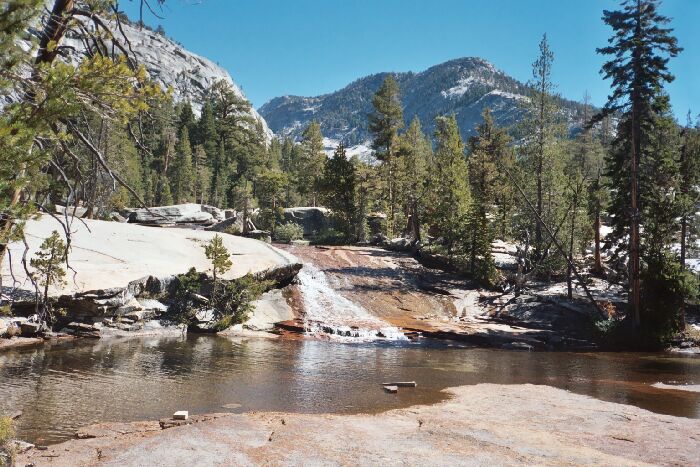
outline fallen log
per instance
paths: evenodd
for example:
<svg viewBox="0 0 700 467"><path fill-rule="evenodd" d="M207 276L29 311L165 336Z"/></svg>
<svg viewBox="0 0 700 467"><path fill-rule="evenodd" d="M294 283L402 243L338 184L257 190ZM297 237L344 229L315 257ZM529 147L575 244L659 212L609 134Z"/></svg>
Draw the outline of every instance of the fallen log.
<svg viewBox="0 0 700 467"><path fill-rule="evenodd" d="M386 385L382 388L388 393L397 393L398 391L398 386Z"/></svg>

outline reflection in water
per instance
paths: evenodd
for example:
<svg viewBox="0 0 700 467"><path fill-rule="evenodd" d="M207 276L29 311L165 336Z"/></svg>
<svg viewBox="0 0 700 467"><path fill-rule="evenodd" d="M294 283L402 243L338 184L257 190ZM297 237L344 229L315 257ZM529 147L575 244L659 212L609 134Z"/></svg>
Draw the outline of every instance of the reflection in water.
<svg viewBox="0 0 700 467"><path fill-rule="evenodd" d="M465 348L452 343L430 342L421 344L389 342L354 344L313 340L230 339L212 336L184 336L118 340L82 341L0 353L0 414L23 410L18 426L20 435L29 440L50 443L73 437L77 428L99 421L126 421L159 419L179 410L201 413L231 411L223 406L236 407L234 411L373 412L422 403L433 403L447 397L438 391L449 386L483 383L523 383L546 384L610 401L632 404L661 413L700 418L700 394L654 387L653 383L679 384L700 384L700 358L670 354L593 353L527 353ZM419 387L392 395L381 391L380 383L389 380L416 380Z"/></svg>

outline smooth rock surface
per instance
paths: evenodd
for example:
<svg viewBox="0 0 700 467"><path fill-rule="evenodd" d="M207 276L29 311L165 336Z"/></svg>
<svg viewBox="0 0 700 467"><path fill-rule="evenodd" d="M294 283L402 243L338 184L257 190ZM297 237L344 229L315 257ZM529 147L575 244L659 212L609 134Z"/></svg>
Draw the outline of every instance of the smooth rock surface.
<svg viewBox="0 0 700 467"><path fill-rule="evenodd" d="M281 290L277 289L273 289L265 293L257 300L253 303L254 310L248 320L244 323L246 328L259 331L268 331L274 329L276 323L292 320L296 317L295 313L285 299Z"/></svg>
<svg viewBox="0 0 700 467"><path fill-rule="evenodd" d="M696 465L700 455L700 420L655 414L636 407L602 401L546 386L480 384L449 389L452 400L429 406L416 406L375 415L347 415L268 413L220 414L201 418L201 422L160 431L156 422L139 422L131 424L103 424L81 430L89 439L71 440L51 447L46 451L32 450L18 457L18 465L144 465L358 465L591 465L639 466L644 465Z"/></svg>
<svg viewBox="0 0 700 467"><path fill-rule="evenodd" d="M211 264L204 255L204 247L216 233L206 231L172 228L164 229L122 223L94 220L82 220L70 218L72 235L69 263L74 271L68 271L65 286L50 288L51 295L70 295L89 291L110 289L121 290L131 282L138 288L167 288L167 281L157 284L142 283L138 280L148 276L166 278L173 275L185 273L192 266L199 271L210 272ZM257 240L224 234L220 234L226 247L231 254L232 268L220 277L226 280L240 277L250 272L254 274L291 265L297 262L294 256ZM43 240L55 229L63 236L63 229L56 220L48 216L43 216L36 220L28 220L25 231L29 246L28 261L35 254ZM10 246L14 276L21 291L33 291L32 286L20 263L24 249L21 242L12 242ZM5 260L2 265L2 284L13 284L9 261Z"/></svg>

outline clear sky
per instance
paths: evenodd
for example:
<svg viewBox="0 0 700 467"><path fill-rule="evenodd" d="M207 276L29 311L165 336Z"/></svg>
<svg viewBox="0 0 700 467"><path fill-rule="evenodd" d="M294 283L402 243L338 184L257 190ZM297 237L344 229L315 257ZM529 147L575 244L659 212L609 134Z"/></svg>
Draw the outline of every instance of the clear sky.
<svg viewBox="0 0 700 467"><path fill-rule="evenodd" d="M564 97L579 100L587 90L594 104L603 105L610 89L598 73L603 60L594 49L605 45L611 30L601 22L602 10L616 8L619 2L612 0L167 0L162 20L149 15L143 19L152 26L162 24L168 36L182 43L185 47L218 63L229 71L256 108L274 97L290 94L312 96L334 91L363 76L382 71L420 71L447 60L467 56L477 56L491 61L497 68L522 81L528 81L541 35L546 32L555 55L553 78ZM700 0L664 0L660 11L673 19L672 24L684 52L669 65L677 78L668 88L676 114L683 117L690 108L696 116L700 111ZM121 7L133 18L137 17L136 0L121 0Z"/></svg>

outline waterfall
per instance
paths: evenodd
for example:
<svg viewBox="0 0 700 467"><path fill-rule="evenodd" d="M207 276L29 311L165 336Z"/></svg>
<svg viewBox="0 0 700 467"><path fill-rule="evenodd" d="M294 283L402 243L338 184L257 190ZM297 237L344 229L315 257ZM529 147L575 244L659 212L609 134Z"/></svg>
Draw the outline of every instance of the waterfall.
<svg viewBox="0 0 700 467"><path fill-rule="evenodd" d="M325 273L312 264L305 263L297 277L299 281L305 309L304 325L306 332L313 334L327 334L336 336L366 340L381 338L393 340L407 340L399 328L392 326L376 317L371 315L367 310L342 296L331 287Z"/></svg>

